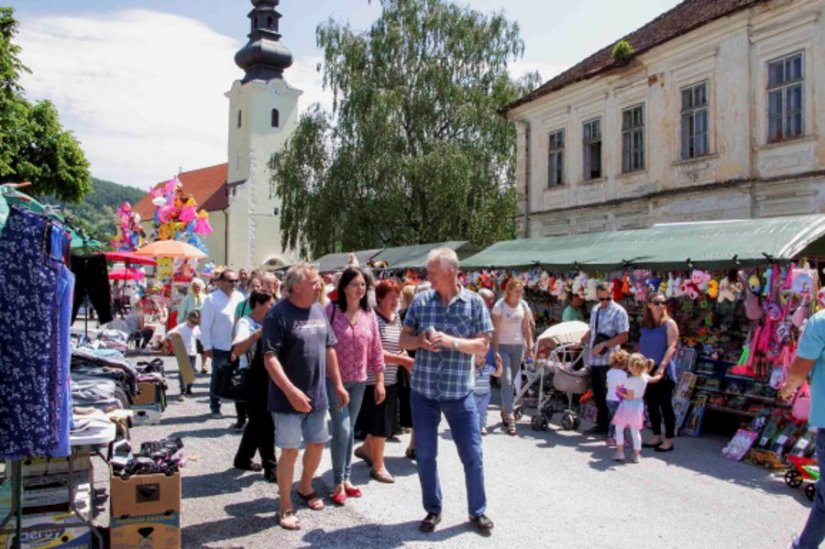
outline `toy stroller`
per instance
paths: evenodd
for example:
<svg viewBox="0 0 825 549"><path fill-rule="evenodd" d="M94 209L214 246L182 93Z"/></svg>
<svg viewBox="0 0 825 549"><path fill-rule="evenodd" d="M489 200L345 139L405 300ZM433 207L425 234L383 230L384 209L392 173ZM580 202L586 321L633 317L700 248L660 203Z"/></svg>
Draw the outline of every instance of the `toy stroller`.
<svg viewBox="0 0 825 549"><path fill-rule="evenodd" d="M805 487L805 494L809 500L813 501L816 493L815 488L815 484L819 477L819 470L817 460L813 458L809 458L791 455L785 457L792 467L785 475L784 479L787 485L793 488L798 488L805 482L809 482Z"/></svg>

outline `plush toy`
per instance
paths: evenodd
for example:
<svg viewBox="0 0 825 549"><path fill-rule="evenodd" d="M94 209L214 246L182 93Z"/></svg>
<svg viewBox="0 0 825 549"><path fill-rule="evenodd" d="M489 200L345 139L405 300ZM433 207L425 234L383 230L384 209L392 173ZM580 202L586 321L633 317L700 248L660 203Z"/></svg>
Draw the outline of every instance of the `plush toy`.
<svg viewBox="0 0 825 549"><path fill-rule="evenodd" d="M677 298L681 297L685 294L682 289L683 285L683 281L682 277L677 275L674 279L672 284L669 282L669 289L671 289L671 293L670 298Z"/></svg>
<svg viewBox="0 0 825 549"><path fill-rule="evenodd" d="M708 297L712 299L716 299L719 295L719 284L716 280L710 279L712 280L708 280L708 284L707 291Z"/></svg>
<svg viewBox="0 0 825 549"><path fill-rule="evenodd" d="M621 292L624 296L628 296L632 294L632 289L630 281L630 277L626 274L622 278Z"/></svg>
<svg viewBox="0 0 825 549"><path fill-rule="evenodd" d="M707 292L708 284L712 278L708 272L700 270L693 270L691 274L691 280L700 292Z"/></svg>
<svg viewBox="0 0 825 549"><path fill-rule="evenodd" d="M597 292L598 281L596 279L590 278L587 282L585 290L585 299L588 301L595 301L598 299Z"/></svg>
<svg viewBox="0 0 825 549"><path fill-rule="evenodd" d="M717 299L717 303L734 302L736 299L736 297L728 277L723 277L719 283Z"/></svg>
<svg viewBox="0 0 825 549"><path fill-rule="evenodd" d="M613 278L612 280L611 289L613 300L617 302L622 300L624 296L622 289L622 280L618 278Z"/></svg>
<svg viewBox="0 0 825 549"><path fill-rule="evenodd" d="M565 285L563 279L557 278L555 281L550 293L556 297L560 297L564 291Z"/></svg>
<svg viewBox="0 0 825 549"><path fill-rule="evenodd" d="M659 287L661 282L661 279L654 277L650 277L645 280L645 283L650 293L659 291Z"/></svg>
<svg viewBox="0 0 825 549"><path fill-rule="evenodd" d="M538 285L539 290L544 292L548 292L551 286L551 281L552 279L549 273L545 271L543 271L540 277Z"/></svg>
<svg viewBox="0 0 825 549"><path fill-rule="evenodd" d="M691 280L687 279L682 282L680 289L682 294L688 296L691 300L695 300L699 298L700 293L699 289L695 283Z"/></svg>

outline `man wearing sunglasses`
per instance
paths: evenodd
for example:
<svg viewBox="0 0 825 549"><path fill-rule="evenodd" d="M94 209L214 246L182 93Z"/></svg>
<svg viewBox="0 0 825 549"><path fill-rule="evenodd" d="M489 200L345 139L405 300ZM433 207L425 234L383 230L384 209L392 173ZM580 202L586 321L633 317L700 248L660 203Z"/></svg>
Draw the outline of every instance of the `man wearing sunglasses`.
<svg viewBox="0 0 825 549"><path fill-rule="evenodd" d="M611 285L607 282L600 282L597 286L597 296L599 303L593 307L590 317L590 327L581 340L582 345L589 344L589 352L587 358L587 364L590 369L593 397L598 411L597 424L590 432L596 434L607 434L609 425L609 411L606 400L607 392L607 385L606 381L610 354L616 351L628 340L629 324L628 314L624 308L612 300Z"/></svg>
<svg viewBox="0 0 825 549"><path fill-rule="evenodd" d="M222 272L216 282L217 289L205 298L201 314L201 340L204 350L204 354L212 359L212 369L210 383L210 410L213 417L222 417L220 400L214 396L217 370L228 363L232 346L232 338L235 308L244 300L243 295L236 289L240 279L234 271L227 269Z"/></svg>

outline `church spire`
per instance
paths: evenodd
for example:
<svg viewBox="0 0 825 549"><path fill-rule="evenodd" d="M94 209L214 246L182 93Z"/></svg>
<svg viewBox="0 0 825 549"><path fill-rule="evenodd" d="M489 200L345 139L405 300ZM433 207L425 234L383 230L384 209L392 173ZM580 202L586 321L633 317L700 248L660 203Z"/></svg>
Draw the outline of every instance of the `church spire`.
<svg viewBox="0 0 825 549"><path fill-rule="evenodd" d="M253 80L269 80L275 78L282 78L284 70L293 64L292 53L280 43L279 22L281 15L276 8L280 0L250 0L254 7L248 14L251 24L251 30L248 43L235 54L235 63L246 72L243 83Z"/></svg>

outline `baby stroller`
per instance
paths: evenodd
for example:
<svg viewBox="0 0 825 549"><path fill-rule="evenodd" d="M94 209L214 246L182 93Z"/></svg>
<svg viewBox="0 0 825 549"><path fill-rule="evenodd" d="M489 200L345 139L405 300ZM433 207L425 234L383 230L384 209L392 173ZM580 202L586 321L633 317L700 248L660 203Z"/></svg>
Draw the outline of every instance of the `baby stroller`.
<svg viewBox="0 0 825 549"><path fill-rule="evenodd" d="M547 358L538 358L522 372L526 381L516 395L514 413L516 420L523 416L524 397L537 386L538 390L538 414L531 419L531 426L536 430L546 430L549 421L555 413L563 413L561 421L562 429L577 429L579 425L578 411L573 405L573 396L585 393L589 388L589 374L583 367L584 356L579 344L582 337L589 329L588 324L578 321L558 323L544 332L536 339L534 356L539 357L547 349ZM566 402L559 397L566 394Z"/></svg>

